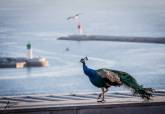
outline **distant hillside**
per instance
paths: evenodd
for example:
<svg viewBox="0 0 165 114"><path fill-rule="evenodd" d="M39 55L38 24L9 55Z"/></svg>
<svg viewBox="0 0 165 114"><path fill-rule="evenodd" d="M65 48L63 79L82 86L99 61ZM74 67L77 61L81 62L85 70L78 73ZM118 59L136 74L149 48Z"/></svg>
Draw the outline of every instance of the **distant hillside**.
<svg viewBox="0 0 165 114"><path fill-rule="evenodd" d="M152 43L165 43L165 37L132 37L116 36L110 36L94 35L71 35L69 36L59 37L58 40L67 40L82 41L114 41L129 42L137 42Z"/></svg>

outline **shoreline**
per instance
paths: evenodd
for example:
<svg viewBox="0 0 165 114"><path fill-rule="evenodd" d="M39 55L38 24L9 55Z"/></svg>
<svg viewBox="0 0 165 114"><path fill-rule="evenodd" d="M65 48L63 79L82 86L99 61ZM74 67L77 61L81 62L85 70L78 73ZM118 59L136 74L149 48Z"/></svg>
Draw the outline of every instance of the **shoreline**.
<svg viewBox="0 0 165 114"><path fill-rule="evenodd" d="M57 40L65 40L80 41L113 41L126 42L130 42L145 43L158 43L165 44L165 37L132 37L128 36L130 37L122 36L112 36L96 35L70 35L68 36L63 36L58 38Z"/></svg>

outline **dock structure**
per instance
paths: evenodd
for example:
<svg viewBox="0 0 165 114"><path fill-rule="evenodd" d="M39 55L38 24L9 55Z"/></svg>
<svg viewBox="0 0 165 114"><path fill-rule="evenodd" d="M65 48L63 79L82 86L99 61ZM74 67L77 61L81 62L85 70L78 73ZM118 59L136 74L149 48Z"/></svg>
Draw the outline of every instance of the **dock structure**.
<svg viewBox="0 0 165 114"><path fill-rule="evenodd" d="M31 60L31 58L19 57L0 57L0 68L17 68L32 67L43 67L48 66L48 60L45 58L40 57L36 58L32 58Z"/></svg>
<svg viewBox="0 0 165 114"><path fill-rule="evenodd" d="M113 36L97 35L70 35L68 36L62 36L57 39L60 40L65 40L70 41L68 40L75 41L113 41L118 42L116 41L121 42L134 42L139 43L137 42L142 43L157 43L164 44L165 42L165 38L163 37L137 37L131 36L133 37L129 36Z"/></svg>
<svg viewBox="0 0 165 114"><path fill-rule="evenodd" d="M106 96L106 102L104 103L97 103L96 101L98 94L99 93L90 93L76 94L58 95L54 94L48 95L37 95L17 96L4 96L0 97L0 114L165 114L165 92L157 91L154 95L151 101L145 101L138 97L132 96L131 94L125 93L116 92L114 93L107 93Z"/></svg>

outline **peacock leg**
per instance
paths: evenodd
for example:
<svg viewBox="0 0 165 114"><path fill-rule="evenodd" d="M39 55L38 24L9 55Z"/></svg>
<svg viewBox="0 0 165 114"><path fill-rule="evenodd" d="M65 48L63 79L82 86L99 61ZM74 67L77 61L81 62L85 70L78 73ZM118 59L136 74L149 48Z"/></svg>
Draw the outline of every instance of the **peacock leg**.
<svg viewBox="0 0 165 114"><path fill-rule="evenodd" d="M102 102L105 102L105 93L108 92L108 88L105 88L105 92L103 87L103 93Z"/></svg>
<svg viewBox="0 0 165 114"><path fill-rule="evenodd" d="M104 97L105 99L104 95L105 95L104 87L103 90L102 102L105 102Z"/></svg>
<svg viewBox="0 0 165 114"><path fill-rule="evenodd" d="M103 93L100 93L97 99L97 102L101 102L103 101L99 99L101 98L103 94L104 88L101 88L102 92Z"/></svg>
<svg viewBox="0 0 165 114"><path fill-rule="evenodd" d="M108 92L108 88L104 88L107 89L103 92L105 93Z"/></svg>
<svg viewBox="0 0 165 114"><path fill-rule="evenodd" d="M98 100L101 98L102 94L103 93L100 93L97 99Z"/></svg>

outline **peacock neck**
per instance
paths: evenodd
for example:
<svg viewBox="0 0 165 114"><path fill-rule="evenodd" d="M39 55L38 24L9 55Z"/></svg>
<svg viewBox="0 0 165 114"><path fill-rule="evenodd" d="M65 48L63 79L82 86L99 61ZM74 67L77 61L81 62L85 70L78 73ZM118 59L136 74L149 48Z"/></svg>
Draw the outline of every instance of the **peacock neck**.
<svg viewBox="0 0 165 114"><path fill-rule="evenodd" d="M87 67L85 62L83 62L83 69L84 71L88 69L88 67Z"/></svg>
<svg viewBox="0 0 165 114"><path fill-rule="evenodd" d="M93 76L93 70L87 67L86 63L84 61L83 66L83 70L86 75L90 78L94 77Z"/></svg>

